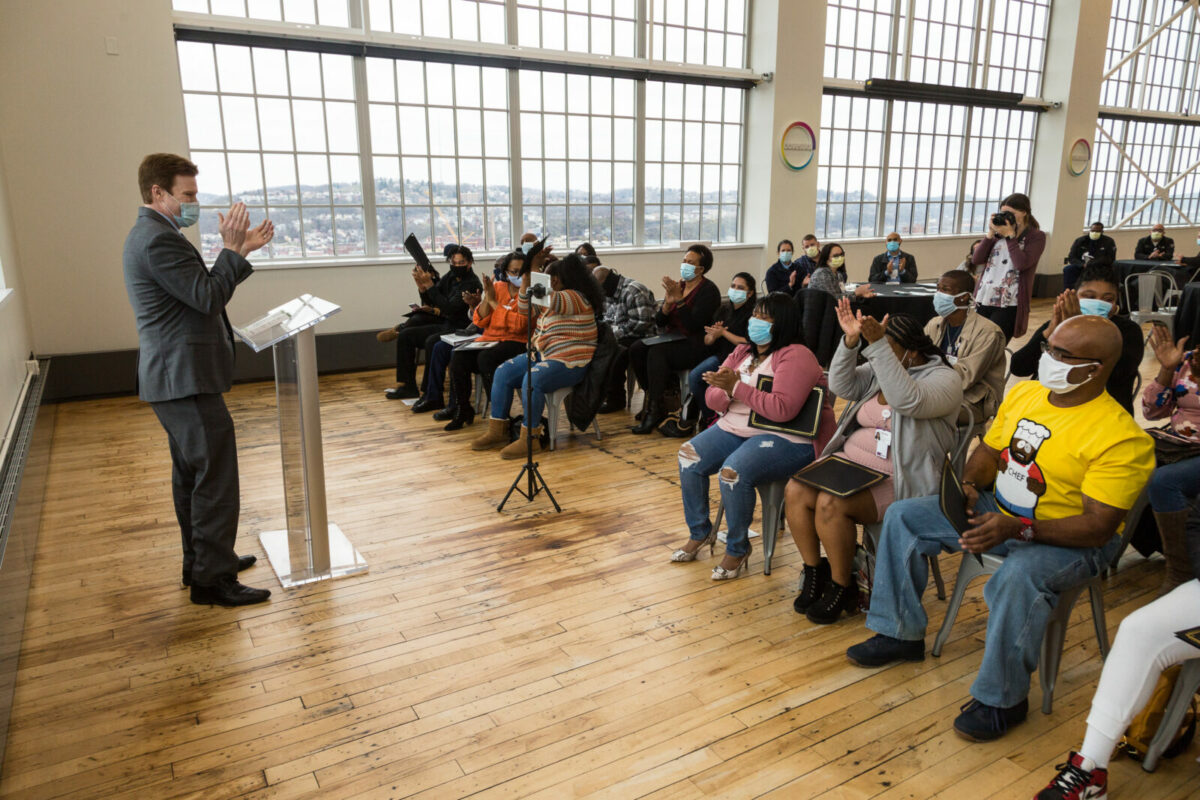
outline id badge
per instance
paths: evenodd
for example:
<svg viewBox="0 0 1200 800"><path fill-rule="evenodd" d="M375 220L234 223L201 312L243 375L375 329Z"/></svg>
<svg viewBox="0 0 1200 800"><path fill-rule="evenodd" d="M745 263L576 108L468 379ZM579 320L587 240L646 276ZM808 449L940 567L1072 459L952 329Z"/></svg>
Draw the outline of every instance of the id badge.
<svg viewBox="0 0 1200 800"><path fill-rule="evenodd" d="M887 430L876 429L875 434L876 445L875 452L876 456L885 460L889 458L889 452L892 439L892 432Z"/></svg>
<svg viewBox="0 0 1200 800"><path fill-rule="evenodd" d="M951 355L947 354L945 357L948 363L952 366L956 364L959 358L955 355Z"/></svg>

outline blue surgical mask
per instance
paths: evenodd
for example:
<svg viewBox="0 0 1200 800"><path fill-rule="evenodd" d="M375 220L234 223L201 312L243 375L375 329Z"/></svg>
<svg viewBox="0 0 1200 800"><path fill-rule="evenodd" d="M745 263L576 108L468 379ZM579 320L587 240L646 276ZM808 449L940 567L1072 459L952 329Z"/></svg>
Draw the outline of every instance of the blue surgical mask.
<svg viewBox="0 0 1200 800"><path fill-rule="evenodd" d="M940 317L947 317L961 309L955 303L956 298L968 293L960 293L955 295L939 291L933 295L933 303L935 311Z"/></svg>
<svg viewBox="0 0 1200 800"><path fill-rule="evenodd" d="M685 281L691 281L695 276L695 266L689 263L683 262L680 267L680 276Z"/></svg>
<svg viewBox="0 0 1200 800"><path fill-rule="evenodd" d="M515 286L519 286L522 282L522 276L519 274L514 275L512 274L506 274L506 278L509 283Z"/></svg>
<svg viewBox="0 0 1200 800"><path fill-rule="evenodd" d="M748 322L748 337L755 345L765 345L771 342L772 338L772 323L756 317L752 317Z"/></svg>
<svg viewBox="0 0 1200 800"><path fill-rule="evenodd" d="M736 305L743 303L746 301L748 294L746 290L730 288L727 294L730 302Z"/></svg>
<svg viewBox="0 0 1200 800"><path fill-rule="evenodd" d="M895 253L899 251L900 247L900 243L897 241L888 241L886 244L886 248L889 253Z"/></svg>
<svg viewBox="0 0 1200 800"><path fill-rule="evenodd" d="M793 252L789 250L790 251L779 251L779 261L783 264L790 264L793 258Z"/></svg>
<svg viewBox="0 0 1200 800"><path fill-rule="evenodd" d="M198 222L200 215L200 204L194 203L181 203L179 215L174 216L175 223L182 228L194 225Z"/></svg>
<svg viewBox="0 0 1200 800"><path fill-rule="evenodd" d="M521 244L521 250L527 255L532 248L535 242L525 242Z"/></svg>
<svg viewBox="0 0 1200 800"><path fill-rule="evenodd" d="M1080 311L1084 315L1091 315L1105 317L1109 316L1113 308L1113 304L1099 299L1089 298L1079 298Z"/></svg>

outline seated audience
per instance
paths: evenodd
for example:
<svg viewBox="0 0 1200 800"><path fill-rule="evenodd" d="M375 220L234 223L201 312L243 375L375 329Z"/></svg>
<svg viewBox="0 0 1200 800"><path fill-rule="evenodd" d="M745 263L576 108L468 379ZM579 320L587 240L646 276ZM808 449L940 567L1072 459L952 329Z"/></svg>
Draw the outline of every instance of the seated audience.
<svg viewBox="0 0 1200 800"><path fill-rule="evenodd" d="M829 243L824 246L818 254L816 267L809 278L802 287L824 291L840 299L845 293L846 270L844 265L845 255L843 248L839 244ZM871 296L873 293L869 285L859 285L853 292L854 296L863 297ZM798 289L796 295L799 300Z"/></svg>
<svg viewBox="0 0 1200 800"><path fill-rule="evenodd" d="M793 292L807 285L809 279L817 266L817 262L820 252L820 245L816 235L808 234L802 240L801 245L802 251L799 257L794 258L794 268L789 278L789 290Z"/></svg>
<svg viewBox="0 0 1200 800"><path fill-rule="evenodd" d="M583 242L574 250L575 254L584 257L589 257L593 258L597 257L597 253L593 245L589 242Z"/></svg>
<svg viewBox="0 0 1200 800"><path fill-rule="evenodd" d="M1176 636L1174 632L1200 624L1200 582L1189 577L1186 583L1129 615L1120 625L1115 641L1107 657L1092 701L1084 740L1078 752L1071 752L1066 763L1058 765L1059 773L1033 800L1103 800L1107 795L1107 767L1113 752L1133 720L1151 698L1162 672L1169 667L1200 657L1200 650Z"/></svg>
<svg viewBox="0 0 1200 800"><path fill-rule="evenodd" d="M1109 267L1088 267L1080 276L1078 290L1066 290L1056 299L1051 319L1036 330L1025 345L1012 356L1011 374L1021 377L1038 378L1038 368L1045 344L1054 331L1064 320L1081 314L1101 316L1110 319L1120 332L1123 344L1121 356L1108 378L1107 390L1127 412L1133 414L1133 389L1144 354L1144 343L1141 327L1119 312L1119 288Z"/></svg>
<svg viewBox="0 0 1200 800"><path fill-rule="evenodd" d="M704 341L711 354L690 371L688 379L689 399L677 419L669 419L658 428L659 432L671 438L688 438L698 430L704 430L711 423L713 413L706 404L704 374L718 369L735 348L748 342L747 334L749 322L757 303L755 279L746 272L735 274L728 292L728 299L722 303L712 324L706 327Z"/></svg>
<svg viewBox="0 0 1200 800"><path fill-rule="evenodd" d="M794 283L793 275L799 264L793 260L794 252L793 242L784 238L777 246L777 261L767 269L764 279L767 293L784 290Z"/></svg>
<svg viewBox="0 0 1200 800"><path fill-rule="evenodd" d="M421 384L421 396L412 407L413 413L422 413L434 410L433 419L443 421L451 419L457 405L452 386L449 403L444 403L442 391L445 381L446 371L454 351L454 346L442 340L443 333L427 338L425 350L427 355L426 365ZM462 297L470 315L481 300L481 291L468 292L464 290ZM462 331L478 333L479 329L473 323Z"/></svg>
<svg viewBox="0 0 1200 800"><path fill-rule="evenodd" d="M540 421L545 407L545 395L559 389L574 386L582 381L597 344L597 318L603 314L603 294L581 258L573 253L550 264L546 271L552 277L548 307L538 307L533 342L538 354L527 381L527 355L519 355L498 366L493 379L489 425L487 432L472 442L472 450L485 450L504 444L501 454L504 459L524 458L531 437L535 453L539 450ZM517 305L518 312L528 317L530 310L530 272L540 270L553 250L548 245L533 258L523 274ZM518 440L509 443L508 427L514 392L520 387L524 420Z"/></svg>
<svg viewBox="0 0 1200 800"><path fill-rule="evenodd" d="M1159 595L1165 594L1192 577L1186 549L1185 526L1193 501L1200 493L1200 382L1194 368L1197 351L1185 351L1186 336L1174 343L1165 325L1153 325L1149 340L1161 369L1143 390L1141 399L1144 417L1148 420L1170 419L1168 429L1180 442L1165 442L1158 447L1163 451L1149 484L1149 499L1160 534L1166 565L1166 573ZM1194 453L1187 443L1193 443Z"/></svg>
<svg viewBox="0 0 1200 800"><path fill-rule="evenodd" d="M1116 243L1111 237L1104 235L1104 225L1100 222L1095 222L1091 225L1089 233L1077 238L1072 245L1066 259L1063 272L1064 288L1074 289L1080 274L1086 266L1112 266L1116 257Z"/></svg>
<svg viewBox="0 0 1200 800"><path fill-rule="evenodd" d="M918 277L916 259L910 254L901 250L902 239L898 233L892 232L886 236L886 251L878 255L874 258L870 267L869 278L869 283L915 283Z"/></svg>
<svg viewBox="0 0 1200 800"><path fill-rule="evenodd" d="M774 422L788 422L798 416L814 386L825 384L821 368L810 350L797 342L798 314L793 298L782 292L768 295L757 302L749 326L750 343L738 345L716 370L705 373L707 403L721 415L717 423L682 445L679 451L680 477L685 519L691 535L687 543L671 555L671 562L694 562L704 544L712 551L717 535L709 514L709 476L719 472L719 486L728 528L725 556L712 572L712 580L732 580L747 570L751 548L747 531L754 511L757 485L787 477L813 460L815 448L830 436L835 422L830 400L822 410L817 441L793 434L768 432L749 424L752 411ZM759 377L772 376L770 392L757 389Z"/></svg>
<svg viewBox="0 0 1200 800"><path fill-rule="evenodd" d="M974 423L979 425L993 416L1004 394L1006 365L1004 333L996 324L973 312L972 301L975 286L973 276L961 270L951 270L940 277L933 301L937 315L925 325L924 332L938 347L962 380L964 401L971 405Z"/></svg>
<svg viewBox="0 0 1200 800"><path fill-rule="evenodd" d="M713 253L705 245L691 245L680 268L680 280L664 277L662 283L666 293L655 320L660 329L681 338L648 346L643 340L633 343L629 350L630 362L645 393L645 398L640 423L632 429L635 434L650 434L665 420L664 397L668 386L676 383L675 371L685 369L691 369L708 354L704 343L705 327L710 325L719 306L721 297L719 289L707 276L713 266Z"/></svg>
<svg viewBox="0 0 1200 800"><path fill-rule="evenodd" d="M973 255L975 248L979 245L982 240L980 239L974 241L971 245L964 260L955 269L965 271L972 275L972 277L976 277L977 267L973 261Z"/></svg>
<svg viewBox="0 0 1200 800"><path fill-rule="evenodd" d="M538 240L538 236L531 232L525 232L520 238L517 249L521 250L522 254L527 254L533 246Z"/></svg>
<svg viewBox="0 0 1200 800"><path fill-rule="evenodd" d="M1174 259L1174 243L1173 239L1165 235L1165 227L1161 222L1152 226L1150 235L1140 239L1136 245L1134 257L1137 260L1148 260L1169 261Z"/></svg>
<svg viewBox="0 0 1200 800"><path fill-rule="evenodd" d="M655 299L651 290L639 282L619 274L616 270L600 265L592 270L593 276L602 289L606 298L603 322L608 323L617 342L618 349L611 369L607 394L599 409L599 413L611 413L625 409L626 403L626 375L629 362L629 348L636 342L654 333L656 309Z"/></svg>
<svg viewBox="0 0 1200 800"><path fill-rule="evenodd" d="M986 582L983 593L989 612L983 660L967 703L953 725L958 734L972 741L995 740L1026 718L1030 677L1038 663L1044 632L1059 592L1103 571L1120 545L1119 526L1154 468L1153 441L1103 389L1121 354L1121 335L1114 324L1100 316L1084 316L1067 319L1054 329L1039 370L1039 382L1026 381L1009 390L985 439L969 458L962 480L971 528L959 535L941 511L936 482L930 485L929 496L895 502L883 522L867 627L878 635L847 650L848 660L862 667L879 667L897 661L923 661L927 616L920 601L929 575L925 557L936 557L944 549L1005 556L1003 564Z"/></svg>
<svg viewBox="0 0 1200 800"><path fill-rule="evenodd" d="M420 393L416 379L416 355L418 348L426 348L429 356L441 334L466 327L469 321L467 304L463 298L463 292L472 293L482 288L479 280L472 270L473 256L469 248L456 245L452 248L449 273L440 279L418 267L413 268L413 277L420 294L421 305L413 311L409 319L393 328L394 338L386 330L377 335L380 341L396 340L396 385L384 393L389 399L418 398Z"/></svg>
<svg viewBox="0 0 1200 800"><path fill-rule="evenodd" d="M475 413L472 404L472 374L478 372L485 391L491 392L494 373L500 364L522 353L526 346L528 317L518 309L518 288L521 284L524 261L523 254L518 251L505 256L505 281L495 282L485 275L483 279L482 298L473 311L473 324L483 330L475 342L494 342L487 349L455 348L449 363L452 405L451 421L443 428L448 431L457 430L474 422Z"/></svg>
<svg viewBox="0 0 1200 800"><path fill-rule="evenodd" d="M853 613L858 607L858 588L852 569L858 539L857 524L878 523L895 498L919 497L937 491L943 455L955 447L955 425L962 402L962 382L914 317L898 315L881 322L851 310L848 298L838 303L838 319L844 334L829 369L829 389L849 402L837 430L821 456L838 455L891 476L887 480L843 498L793 480L787 485L786 506L788 525L804 563L802 588L793 608L816 624L833 624L843 612ZM860 338L868 344L862 351L865 363L857 366ZM828 559L819 555L823 546Z"/></svg>

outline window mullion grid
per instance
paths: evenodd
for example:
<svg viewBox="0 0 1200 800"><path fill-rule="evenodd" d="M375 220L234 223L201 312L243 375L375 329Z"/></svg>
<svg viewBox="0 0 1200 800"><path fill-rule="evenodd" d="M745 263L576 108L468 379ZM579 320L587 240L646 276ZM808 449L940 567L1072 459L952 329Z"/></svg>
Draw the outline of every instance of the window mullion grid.
<svg viewBox="0 0 1200 800"><path fill-rule="evenodd" d="M633 245L640 247L645 243L646 182L646 165L644 156L645 152L647 118L646 111L646 81L642 79L634 82L635 102L635 139L633 157L634 170ZM638 0L639 13L644 12L646 0ZM664 139L660 133L660 140Z"/></svg>
<svg viewBox="0 0 1200 800"><path fill-rule="evenodd" d="M956 207L955 232L960 234L969 220L963 219L966 206L966 193L967 177L972 139L970 133L975 110L973 106L966 106L964 118L963 143L959 165L960 167Z"/></svg>
<svg viewBox="0 0 1200 800"><path fill-rule="evenodd" d="M524 210L522 172L523 168L521 145L519 71L510 68L506 73L508 88L508 110L510 217L510 243L515 247L518 237L518 230L523 231ZM515 0L508 0L510 6L515 7Z"/></svg>
<svg viewBox="0 0 1200 800"><path fill-rule="evenodd" d="M297 223L300 239L300 247L299 251L302 259L307 256L307 239L305 233L304 205L301 188L301 174L299 166L299 146L296 131L296 117L294 105L295 98L292 90L291 71L291 64L288 52L285 51L283 62L284 66L286 85L288 89L288 101L293 151L292 155L295 180Z"/></svg>
<svg viewBox="0 0 1200 800"><path fill-rule="evenodd" d="M899 44L901 19L904 0L893 0L889 42L888 67L888 78L893 80L897 77L896 73L897 61L896 55ZM856 15L855 22L855 33L857 41L857 27L860 15Z"/></svg>
<svg viewBox="0 0 1200 800"><path fill-rule="evenodd" d="M267 181L265 171L265 148L263 143L261 113L258 103L259 96L257 84L257 74L254 64L252 48L247 48L251 64L250 73L252 97L255 109L256 127L258 139L258 150L260 173L262 181L264 218L269 218L271 208L269 198ZM267 244L268 249L265 255L269 258L273 258L273 245Z"/></svg>
<svg viewBox="0 0 1200 800"><path fill-rule="evenodd" d="M911 80L911 62L914 21L914 0L904 0L907 4L905 10L905 44L903 56L903 65L902 74L904 80ZM939 59L939 68L941 63Z"/></svg>
<svg viewBox="0 0 1200 800"><path fill-rule="evenodd" d="M990 57L993 35L995 29L997 10L1001 0L989 0L989 10L987 27L983 33L984 39L984 51L983 56L979 63L979 67L982 71L979 87L987 90L990 66Z"/></svg>
<svg viewBox="0 0 1200 800"><path fill-rule="evenodd" d="M885 99L884 120L883 150L881 161L880 191L877 203L877 215L872 235L878 236L886 221L886 199L888 195L888 181L893 118L894 100ZM843 204L845 199L843 194Z"/></svg>
<svg viewBox="0 0 1200 800"><path fill-rule="evenodd" d="M461 188L460 161L460 155L458 131L457 74L458 66L451 64L450 69L450 81L451 95L450 108L453 127L453 158L456 202L454 217L456 221L455 238L456 243L461 243L463 228L463 200ZM427 94L426 98L427 104L430 98ZM482 126L482 112L480 118Z"/></svg>
<svg viewBox="0 0 1200 800"><path fill-rule="evenodd" d="M334 201L333 173L332 168L330 128L329 123L327 94L324 83L324 54L318 54L319 83L321 93L320 100L325 138L325 147L324 158L326 162L326 170L328 193L329 193L328 206L330 214L330 223L331 241L334 257L338 256L338 231L336 215L336 205Z"/></svg>
<svg viewBox="0 0 1200 800"><path fill-rule="evenodd" d="M364 253L369 257L378 256L380 251L378 240L376 189L372 156L373 151L367 90L366 59L360 55L351 58L354 82L356 118L358 130L360 177L363 222L364 228ZM395 74L395 64L392 69L393 81ZM331 174L331 200L333 190Z"/></svg>
<svg viewBox="0 0 1200 800"><path fill-rule="evenodd" d="M364 31L368 30L369 11L368 7L368 0L345 0L347 7L347 16L350 29L356 28Z"/></svg>

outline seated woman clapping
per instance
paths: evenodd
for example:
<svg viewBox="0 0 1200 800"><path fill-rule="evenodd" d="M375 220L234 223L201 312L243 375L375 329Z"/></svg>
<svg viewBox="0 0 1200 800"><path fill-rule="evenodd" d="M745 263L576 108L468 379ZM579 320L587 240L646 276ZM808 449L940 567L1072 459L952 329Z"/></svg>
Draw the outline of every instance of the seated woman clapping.
<svg viewBox="0 0 1200 800"><path fill-rule="evenodd" d="M534 437L534 451L538 450L539 423L545 406L545 395L556 390L576 385L581 382L594 353L597 341L597 318L603 313L603 293L581 258L574 253L550 264L546 271L551 276L551 290L548 296L548 307L538 306L533 344L538 353L527 381L527 355L519 355L499 365L493 380L488 432L472 442L472 450L484 450L509 442L508 427L514 392L520 386L524 420L520 438L500 451L503 458L519 458L525 456L528 438ZM518 311L527 316L530 312L530 272L541 272L553 248L547 247L534 256L523 274L518 299Z"/></svg>
<svg viewBox="0 0 1200 800"><path fill-rule="evenodd" d="M905 315L884 318L883 322L852 312L848 299L841 299L836 310L844 334L828 371L830 390L850 402L833 437L821 455L839 454L846 459L891 476L871 487L843 497L792 480L786 494L786 520L805 564L802 590L794 602L795 610L817 624L830 624L857 607L858 593L852 569L857 542L857 523L879 523L892 500L936 494L943 456L955 447L955 425L962 401L962 382L915 318ZM866 341L864 365L857 366L860 339ZM820 556L823 545L828 559Z"/></svg>
<svg viewBox="0 0 1200 800"><path fill-rule="evenodd" d="M495 281L489 276L482 277L483 289L479 304L474 309L472 323L483 330L473 344L455 349L449 363L452 402L454 409L451 421L446 425L445 431L458 430L474 421L474 410L471 404L472 373L478 372L485 388L490 393L494 375L500 364L525 351L528 317L518 307L518 288L521 283L525 255L520 251L515 251L503 257L501 266L504 279ZM492 343L484 349L477 349L478 343Z"/></svg>
<svg viewBox="0 0 1200 800"><path fill-rule="evenodd" d="M798 312L792 298L784 293L774 293L758 301L747 329L751 343L738 345L715 372L705 373L707 405L721 415L717 423L685 443L678 452L684 513L690 533L689 541L671 556L672 562L693 562L704 545L712 552L716 536L709 515L709 477L717 472L728 525L725 558L712 570L712 580L737 578L746 568L751 550L747 532L755 507L755 485L785 478L813 460L816 449L831 435L834 425L831 403L821 409L817 441L798 435L763 430L750 421L752 412L778 424L797 418L815 386L825 384L821 368L812 352L797 342ZM758 389L761 378L771 377L769 390Z"/></svg>

